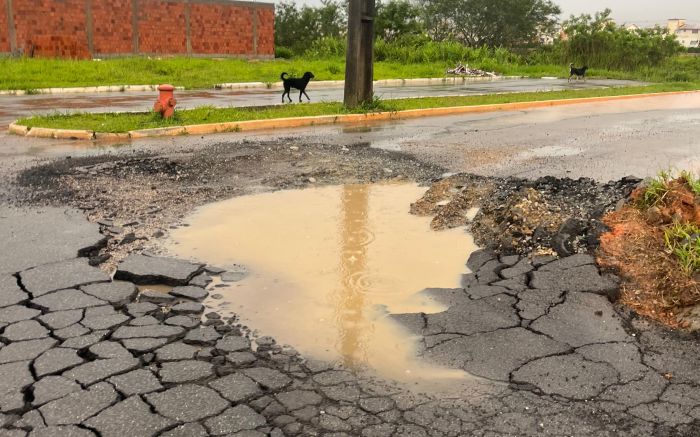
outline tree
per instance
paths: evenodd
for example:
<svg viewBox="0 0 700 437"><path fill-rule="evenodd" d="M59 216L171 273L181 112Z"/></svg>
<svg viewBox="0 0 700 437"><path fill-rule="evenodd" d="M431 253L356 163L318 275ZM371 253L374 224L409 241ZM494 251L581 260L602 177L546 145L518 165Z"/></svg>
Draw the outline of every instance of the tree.
<svg viewBox="0 0 700 437"><path fill-rule="evenodd" d="M571 17L563 23L564 38L556 43L556 47L561 55L559 62L566 64L570 62L587 65L596 68L605 68L617 70L633 70L646 67L659 65L667 59L679 53L682 49L675 37L664 28L642 29L631 31L615 24L611 18L611 9L606 9L593 15L584 14Z"/></svg>
<svg viewBox="0 0 700 437"><path fill-rule="evenodd" d="M425 13L425 21L428 32L435 40L443 40L454 39L472 47L489 46L511 47L531 43L536 40L538 34L551 32L556 25L560 8L549 0L421 0Z"/></svg>
<svg viewBox="0 0 700 437"><path fill-rule="evenodd" d="M338 0L322 0L321 6L315 7L306 6L298 7L293 1L284 1L276 6L275 17L275 45L279 47L286 47L297 53L301 53L308 48L311 43L325 37L332 37L336 38L344 36L346 25L346 8L344 3Z"/></svg>
<svg viewBox="0 0 700 437"><path fill-rule="evenodd" d="M402 36L420 34L423 29L421 18L421 9L407 0L390 0L386 4L378 0L376 6L375 35L377 39L382 39L388 42Z"/></svg>

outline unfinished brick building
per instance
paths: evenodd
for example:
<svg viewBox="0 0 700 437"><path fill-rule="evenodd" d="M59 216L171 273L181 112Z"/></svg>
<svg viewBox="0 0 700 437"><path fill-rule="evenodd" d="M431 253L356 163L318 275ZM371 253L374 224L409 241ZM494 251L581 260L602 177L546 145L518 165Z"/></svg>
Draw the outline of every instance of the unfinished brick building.
<svg viewBox="0 0 700 437"><path fill-rule="evenodd" d="M31 56L73 58L98 58L125 55L177 55L269 58L274 56L274 4L226 0L0 0L0 53L10 53Z"/></svg>

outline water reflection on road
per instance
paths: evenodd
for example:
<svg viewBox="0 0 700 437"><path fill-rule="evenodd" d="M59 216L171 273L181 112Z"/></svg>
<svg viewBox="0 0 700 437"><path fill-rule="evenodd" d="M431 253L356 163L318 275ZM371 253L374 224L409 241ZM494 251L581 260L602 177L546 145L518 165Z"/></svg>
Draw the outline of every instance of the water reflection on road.
<svg viewBox="0 0 700 437"><path fill-rule="evenodd" d="M179 256L187 256L218 265L237 263L247 264L251 274L243 280L215 291L224 295L223 310L238 313L243 322L278 341L292 345L306 356L339 362L350 368L374 370L383 376L402 381L435 383L466 379L465 373L422 363L415 355L420 341L387 317L387 313L424 312L429 313L442 311L446 308L419 291L429 287L457 287L469 253L475 249L471 237L461 229L438 232L430 231L429 219L408 214L409 204L418 199L425 189L411 184L385 184L381 185L350 185L277 192L231 199L200 208L187 222L190 226L173 231L170 251Z"/></svg>

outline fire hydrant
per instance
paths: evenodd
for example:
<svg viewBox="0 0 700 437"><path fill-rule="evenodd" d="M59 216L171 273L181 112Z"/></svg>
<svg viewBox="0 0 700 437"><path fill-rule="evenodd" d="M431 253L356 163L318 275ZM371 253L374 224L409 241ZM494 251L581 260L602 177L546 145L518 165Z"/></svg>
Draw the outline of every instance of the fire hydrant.
<svg viewBox="0 0 700 437"><path fill-rule="evenodd" d="M158 87L159 92L159 96L153 108L155 112L159 112L163 118L168 118L172 117L174 113L174 109L177 103L176 99L174 97L174 86L167 84L163 84Z"/></svg>

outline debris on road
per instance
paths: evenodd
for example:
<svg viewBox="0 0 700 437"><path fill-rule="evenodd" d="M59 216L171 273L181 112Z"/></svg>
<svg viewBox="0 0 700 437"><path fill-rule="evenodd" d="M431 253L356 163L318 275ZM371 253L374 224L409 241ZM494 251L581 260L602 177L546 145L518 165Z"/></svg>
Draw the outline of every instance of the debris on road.
<svg viewBox="0 0 700 437"><path fill-rule="evenodd" d="M494 78L499 76L494 72L488 72L480 69L472 68L467 65L459 63L455 68L446 70L446 74L456 75L457 76L480 77L490 77Z"/></svg>
<svg viewBox="0 0 700 437"><path fill-rule="evenodd" d="M560 256L569 256L576 253L591 252L597 248L599 234L606 229L600 220L605 212L614 209L618 202L628 197L640 179L629 177L605 184L601 184L586 178L576 179L545 177L534 180L515 178L496 178L465 174L456 174L440 180L433 184L423 197L411 206L411 212L420 215L433 215L432 228L437 230L466 225L480 246L491 248L501 254L556 254ZM480 209L471 220L468 212L474 208Z"/></svg>

